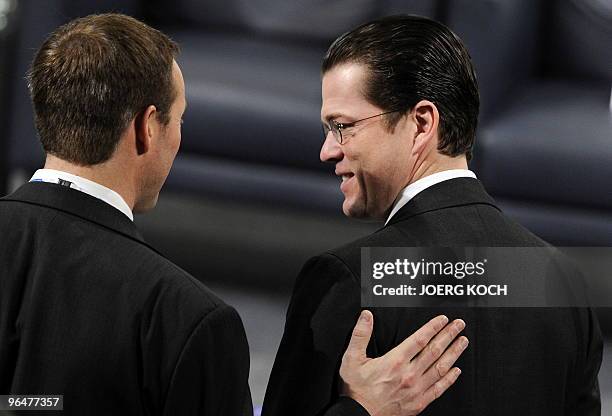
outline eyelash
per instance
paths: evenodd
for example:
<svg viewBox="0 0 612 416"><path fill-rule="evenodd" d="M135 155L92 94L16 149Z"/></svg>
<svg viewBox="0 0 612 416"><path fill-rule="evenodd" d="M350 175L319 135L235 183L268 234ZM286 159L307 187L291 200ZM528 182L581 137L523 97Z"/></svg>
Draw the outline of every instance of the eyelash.
<svg viewBox="0 0 612 416"><path fill-rule="evenodd" d="M354 123L337 123L340 130L346 130L352 128L354 125Z"/></svg>

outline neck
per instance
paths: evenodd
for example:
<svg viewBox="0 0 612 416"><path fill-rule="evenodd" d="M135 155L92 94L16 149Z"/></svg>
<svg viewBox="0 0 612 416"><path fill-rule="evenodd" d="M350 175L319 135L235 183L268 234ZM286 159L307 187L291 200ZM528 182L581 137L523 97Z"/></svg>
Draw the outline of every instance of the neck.
<svg viewBox="0 0 612 416"><path fill-rule="evenodd" d="M120 163L118 163L112 159L108 161L95 165L87 166L80 166L48 154L45 163L44 168L62 171L68 173L90 180L108 188L118 193L125 201L131 210L134 210L135 200L135 192L129 181L125 180L130 175L117 174L124 170L119 167Z"/></svg>
<svg viewBox="0 0 612 416"><path fill-rule="evenodd" d="M411 183L430 175L444 171L458 169L468 169L467 159L464 154L456 157L451 157L437 154L439 156L432 160L425 160L421 163L415 166L415 168L406 186Z"/></svg>

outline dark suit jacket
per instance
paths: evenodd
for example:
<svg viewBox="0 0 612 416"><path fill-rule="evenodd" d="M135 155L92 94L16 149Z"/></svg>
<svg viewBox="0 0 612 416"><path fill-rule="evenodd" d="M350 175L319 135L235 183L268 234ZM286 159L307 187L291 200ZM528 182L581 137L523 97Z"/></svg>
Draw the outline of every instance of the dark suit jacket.
<svg viewBox="0 0 612 416"><path fill-rule="evenodd" d="M311 259L304 266L297 280L288 312L284 335L275 361L264 404L264 415L317 415L337 398L337 372L353 326L360 311L360 247L469 246L544 246L544 242L502 214L478 180L469 178L457 178L437 184L418 194L393 217L387 226L369 236ZM424 411L422 415L534 415L600 415L600 404L597 377L602 357L603 344L597 321L591 310L574 308L552 309L473 308L469 309L374 308L374 333L369 348L369 357L383 355L436 315L444 312L450 319L461 318L468 324L465 332L471 343L457 364L464 371L454 386Z"/></svg>
<svg viewBox="0 0 612 416"><path fill-rule="evenodd" d="M249 359L247 342L241 319L233 308L227 305L201 283L159 254L145 243L132 222L121 212L94 197L59 185L44 183L28 183L11 195L0 200L0 394L64 394L64 415L252 415L252 408L248 383Z"/></svg>

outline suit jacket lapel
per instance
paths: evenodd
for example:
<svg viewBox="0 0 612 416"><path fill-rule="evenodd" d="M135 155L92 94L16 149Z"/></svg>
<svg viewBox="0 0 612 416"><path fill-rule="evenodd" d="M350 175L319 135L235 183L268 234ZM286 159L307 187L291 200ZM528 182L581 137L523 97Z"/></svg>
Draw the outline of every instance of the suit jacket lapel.
<svg viewBox="0 0 612 416"><path fill-rule="evenodd" d="M476 204L484 204L492 206L499 210L492 197L488 195L481 182L478 179L461 177L441 182L426 189L419 193L405 205L392 217L387 226L427 212L446 208Z"/></svg>
<svg viewBox="0 0 612 416"><path fill-rule="evenodd" d="M142 236L132 221L114 207L88 194L57 184L41 182L30 182L23 185L12 194L0 199L0 201L15 201L32 204L61 211L92 222L147 245Z"/></svg>

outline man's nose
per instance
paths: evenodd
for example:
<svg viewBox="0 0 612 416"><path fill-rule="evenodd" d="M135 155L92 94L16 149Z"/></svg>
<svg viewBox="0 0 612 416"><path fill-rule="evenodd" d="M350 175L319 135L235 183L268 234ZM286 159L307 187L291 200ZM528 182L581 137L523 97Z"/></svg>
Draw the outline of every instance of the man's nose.
<svg viewBox="0 0 612 416"><path fill-rule="evenodd" d="M341 145L335 139L331 130L326 136L320 151L320 160L323 162L328 162L335 163L343 159L343 153Z"/></svg>

